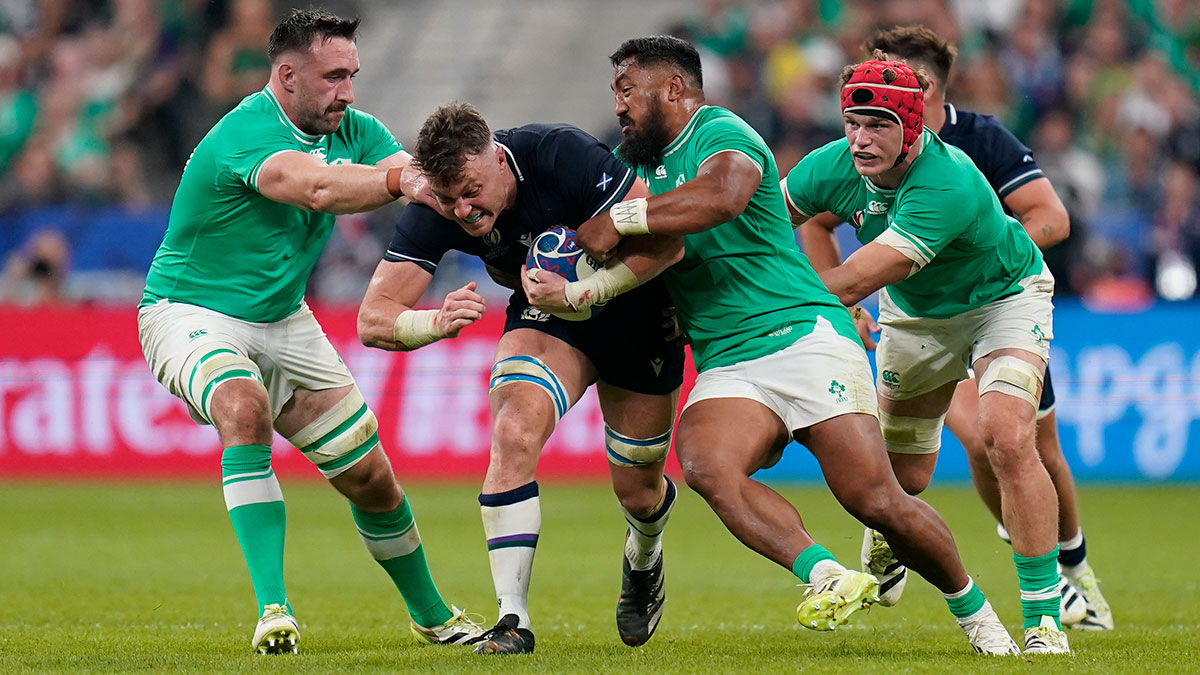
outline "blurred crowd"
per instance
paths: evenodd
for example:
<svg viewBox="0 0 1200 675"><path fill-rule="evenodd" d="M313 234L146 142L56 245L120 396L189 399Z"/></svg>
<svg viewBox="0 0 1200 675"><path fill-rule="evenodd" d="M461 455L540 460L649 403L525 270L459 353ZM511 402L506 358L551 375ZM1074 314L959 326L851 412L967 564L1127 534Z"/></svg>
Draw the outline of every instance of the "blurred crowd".
<svg viewBox="0 0 1200 675"><path fill-rule="evenodd" d="M921 23L958 44L959 56L948 89L948 100L957 107L995 115L1031 148L1072 215L1072 237L1046 254L1059 281L1058 291L1117 305L1191 296L1195 286L1195 261L1200 260L1200 2L1188 0L706 0L667 31L692 39L702 50L708 99L737 111L760 131L774 150L782 173L790 169L805 153L841 135L836 78L845 64L862 59L861 41L876 27ZM270 73L264 47L283 6L270 0L6 0L0 3L0 228L8 215L50 204L115 205L126 209L168 204L188 153L210 126L245 95L262 87ZM355 302L386 244L393 211L342 220L311 288L318 300ZM39 231L11 245L4 278L38 269L31 252L52 238ZM5 288L30 288L11 281L0 284L0 302L12 301ZM346 9L345 3L322 3L334 10Z"/></svg>
<svg viewBox="0 0 1200 675"><path fill-rule="evenodd" d="M959 54L947 90L947 100L959 108L995 115L1029 146L1071 214L1072 238L1046 254L1058 281L1057 294L1080 294L1101 304L1135 306L1158 295L1174 299L1190 296L1195 289L1195 261L1200 260L1200 202L1197 189L1200 166L1200 2L1191 0L917 0L706 0L696 14L670 29L701 46L709 99L738 111L762 133L775 152L781 172L786 172L808 151L842 135L837 94L838 77L843 65L863 59L861 44L873 29L901 24L923 24L958 45Z"/></svg>
<svg viewBox="0 0 1200 675"><path fill-rule="evenodd" d="M269 72L264 46L277 19L272 0L106 0L29 0L0 3L0 172L0 212L50 202L112 203L132 206L169 202L180 172L194 144L220 116L245 95L262 87Z"/></svg>

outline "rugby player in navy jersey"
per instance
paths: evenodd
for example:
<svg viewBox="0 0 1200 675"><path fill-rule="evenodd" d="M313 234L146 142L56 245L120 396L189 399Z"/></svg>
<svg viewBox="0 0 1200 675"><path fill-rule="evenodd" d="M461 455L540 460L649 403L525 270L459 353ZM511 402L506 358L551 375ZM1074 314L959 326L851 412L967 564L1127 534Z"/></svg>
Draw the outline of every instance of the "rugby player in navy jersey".
<svg viewBox="0 0 1200 675"><path fill-rule="evenodd" d="M476 651L480 653L528 653L535 648L526 598L542 519L535 473L539 454L561 416L595 383L605 423L605 444L614 490L628 523L617 617L618 635L630 647L646 643L658 625L664 599L661 536L676 498L676 486L663 474L683 372L683 345L664 336L663 321L670 304L661 280L637 286L683 256L681 237L653 237L624 249L616 261L587 278L588 283L604 283L606 296L632 289L586 321L569 321L529 306L519 280L532 240L540 233L555 226L574 227L621 201L649 195L644 183L601 142L572 126L534 124L493 132L473 106L455 103L438 108L422 125L414 150L414 163L427 178L442 211L453 216L451 221L427 206L411 205L401 213L391 244L369 284L358 318L359 335L365 345L404 352L453 336L482 316L486 306L473 281L447 295L437 310L412 310L428 287L442 255L453 249L482 258L492 279L513 290L491 373L489 395L493 420L490 460L479 499L500 618Z"/></svg>
<svg viewBox="0 0 1200 675"><path fill-rule="evenodd" d="M1028 148L994 117L958 109L945 101L946 86L957 49L924 26L903 26L875 32L863 45L868 54L877 49L925 70L931 81L925 92L924 125L939 135L940 139L963 150L981 171L1008 211L1020 222L1035 244L1044 250L1066 239L1069 233L1068 213ZM1080 525L1073 478L1061 449L1054 412L1055 396L1047 367L1037 417L1036 446L1050 476L1059 500L1061 622L1078 628L1102 630L1113 628L1112 614L1086 558L1086 545ZM978 391L974 378L958 384L945 423L966 449L975 486L998 523L1002 522L999 485L987 457L978 421ZM800 229L804 249L818 270L841 262L830 232L842 221L827 212L809 220ZM892 560L886 545L871 547L879 541L868 532L864 540L864 564L889 582L893 603L902 591L905 570ZM937 455L933 454L905 457L893 466L902 485L911 493L917 494L927 487ZM863 316L873 332L879 330L864 311ZM998 526L1001 536L1008 538L1002 524Z"/></svg>

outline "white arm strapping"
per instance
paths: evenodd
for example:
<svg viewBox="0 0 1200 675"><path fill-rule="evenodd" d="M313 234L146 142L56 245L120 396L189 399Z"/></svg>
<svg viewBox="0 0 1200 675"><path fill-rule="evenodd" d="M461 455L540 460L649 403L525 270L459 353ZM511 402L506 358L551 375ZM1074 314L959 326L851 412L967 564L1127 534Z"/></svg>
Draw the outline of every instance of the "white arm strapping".
<svg viewBox="0 0 1200 675"><path fill-rule="evenodd" d="M647 210L648 206L646 198L637 198L615 204L609 212L617 232L623 236L649 234L647 218Z"/></svg>
<svg viewBox="0 0 1200 675"><path fill-rule="evenodd" d="M436 325L436 318L439 310L410 310L401 311L394 322L394 336L395 342L409 349L415 349L432 343L445 337L438 332Z"/></svg>
<svg viewBox="0 0 1200 675"><path fill-rule="evenodd" d="M632 270L620 260L614 260L584 279L566 283L565 288L566 302L576 311L607 301L638 286L640 282Z"/></svg>

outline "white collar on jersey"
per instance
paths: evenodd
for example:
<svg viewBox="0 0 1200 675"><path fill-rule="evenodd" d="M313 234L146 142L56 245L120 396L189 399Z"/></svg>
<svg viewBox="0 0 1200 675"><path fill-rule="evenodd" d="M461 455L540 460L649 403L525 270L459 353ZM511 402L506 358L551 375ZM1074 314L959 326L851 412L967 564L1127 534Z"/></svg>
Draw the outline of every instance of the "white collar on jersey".
<svg viewBox="0 0 1200 675"><path fill-rule="evenodd" d="M496 140L497 145L504 150L508 158L509 163L519 183L524 181L523 175L510 148Z"/></svg>
<svg viewBox="0 0 1200 675"><path fill-rule="evenodd" d="M680 132L664 149L663 158L665 158L678 150L688 139L694 130L695 123L699 112L711 106L707 105L703 105L695 111L685 126Z"/></svg>

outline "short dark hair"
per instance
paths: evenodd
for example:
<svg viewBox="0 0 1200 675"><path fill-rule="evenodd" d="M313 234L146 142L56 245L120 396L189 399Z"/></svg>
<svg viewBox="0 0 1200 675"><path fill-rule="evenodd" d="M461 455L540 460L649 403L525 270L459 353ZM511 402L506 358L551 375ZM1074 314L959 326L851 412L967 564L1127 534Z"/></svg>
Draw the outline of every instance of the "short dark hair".
<svg viewBox="0 0 1200 675"><path fill-rule="evenodd" d="M440 107L425 120L419 132L413 151L413 163L434 185L449 186L461 180L467 158L479 155L493 143L492 135L487 123L477 109L466 103L453 102Z"/></svg>
<svg viewBox="0 0 1200 675"><path fill-rule="evenodd" d="M952 66L957 55L957 50L954 45L940 38L930 29L922 25L899 26L889 29L876 31L864 42L863 47L868 54L880 49L893 59L901 59L915 66L924 66L933 73L940 87L944 90L948 82Z"/></svg>
<svg viewBox="0 0 1200 675"><path fill-rule="evenodd" d="M695 47L688 41L670 35L656 35L627 40L609 57L613 68L632 58L639 66L647 66L657 64L669 64L679 69L692 80L698 88L703 89L703 80L700 56Z"/></svg>
<svg viewBox="0 0 1200 675"><path fill-rule="evenodd" d="M319 37L323 42L332 38L343 38L355 43L360 21L357 17L353 19L344 19L324 10L318 9L293 9L290 15L276 26L269 39L268 52L269 60L273 63L284 53L290 51L307 51L315 38Z"/></svg>

